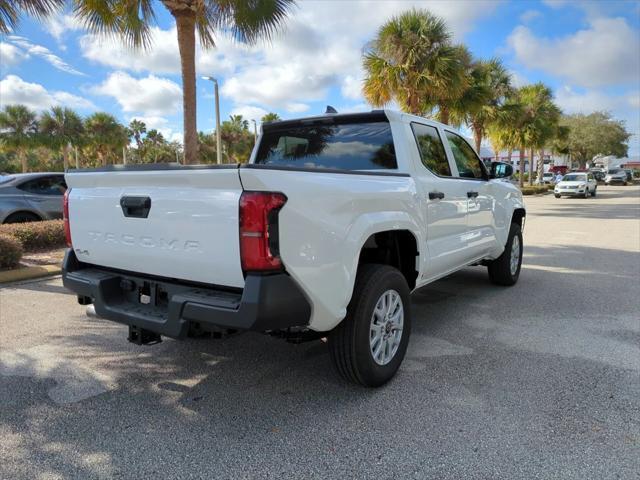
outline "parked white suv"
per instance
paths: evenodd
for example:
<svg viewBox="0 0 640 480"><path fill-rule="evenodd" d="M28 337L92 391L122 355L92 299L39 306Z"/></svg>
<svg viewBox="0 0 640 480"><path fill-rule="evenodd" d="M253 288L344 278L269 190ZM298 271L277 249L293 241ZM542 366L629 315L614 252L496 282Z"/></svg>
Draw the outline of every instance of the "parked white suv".
<svg viewBox="0 0 640 480"><path fill-rule="evenodd" d="M469 265L487 265L490 279L498 285L513 285L518 280L522 258L522 229L526 212L519 188L507 182L493 180L511 175L512 166L496 162L489 171L466 140L450 127L415 116L389 111L374 111L367 113L322 116L266 123L248 164L211 166L144 165L72 171L65 176L70 189L65 204L69 249L64 260L63 285L77 293L80 304L94 304L97 315L129 326L129 340L142 344L158 342L162 335L180 339L191 331L252 330L270 333L294 341L328 338L331 357L343 378L368 386L380 386L395 374L406 352L412 324L410 292Z"/></svg>
<svg viewBox="0 0 640 480"><path fill-rule="evenodd" d="M554 188L554 193L556 198L560 198L562 196L580 196L586 198L590 197L595 197L597 193L597 182L592 173L576 172L566 174L561 181L556 184Z"/></svg>

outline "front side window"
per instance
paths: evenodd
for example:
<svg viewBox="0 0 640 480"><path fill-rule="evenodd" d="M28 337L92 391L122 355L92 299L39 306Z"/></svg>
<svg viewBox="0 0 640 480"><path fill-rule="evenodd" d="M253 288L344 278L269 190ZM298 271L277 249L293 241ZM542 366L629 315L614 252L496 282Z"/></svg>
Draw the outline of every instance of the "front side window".
<svg viewBox="0 0 640 480"><path fill-rule="evenodd" d="M442 176L450 177L451 173L450 166L440 137L436 128L416 123L412 123L412 129L415 137L422 162L426 168L437 175Z"/></svg>
<svg viewBox="0 0 640 480"><path fill-rule="evenodd" d="M479 158L469 144L460 136L452 132L446 131L446 136L450 146L460 177L464 178L479 179L485 179L486 177L481 160Z"/></svg>
<svg viewBox="0 0 640 480"><path fill-rule="evenodd" d="M282 127L276 126L264 131L255 160L256 164L311 168L323 168L349 170L374 170L397 169L397 164L390 124L385 121L369 122L300 125L286 126Z"/></svg>

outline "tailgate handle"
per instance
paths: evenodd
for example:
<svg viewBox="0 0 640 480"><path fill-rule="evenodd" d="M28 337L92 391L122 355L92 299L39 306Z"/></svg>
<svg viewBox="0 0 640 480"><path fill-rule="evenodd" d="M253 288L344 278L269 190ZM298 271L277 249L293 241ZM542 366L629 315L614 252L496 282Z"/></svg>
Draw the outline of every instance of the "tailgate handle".
<svg viewBox="0 0 640 480"><path fill-rule="evenodd" d="M120 203L125 217L142 218L147 218L151 207L151 201L150 197L140 196L125 196L120 199Z"/></svg>

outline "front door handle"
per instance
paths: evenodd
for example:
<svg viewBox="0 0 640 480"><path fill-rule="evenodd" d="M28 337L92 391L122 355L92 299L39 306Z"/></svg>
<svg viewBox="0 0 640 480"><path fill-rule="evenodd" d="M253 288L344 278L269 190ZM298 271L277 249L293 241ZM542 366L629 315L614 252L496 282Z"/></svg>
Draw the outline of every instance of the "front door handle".
<svg viewBox="0 0 640 480"><path fill-rule="evenodd" d="M474 198L478 196L479 194L479 192L469 191L471 192L467 192L468 199L469 198Z"/></svg>
<svg viewBox="0 0 640 480"><path fill-rule="evenodd" d="M443 192L439 192L435 191L433 192L429 192L429 194L428 195L430 200L443 199L444 199L445 195Z"/></svg>

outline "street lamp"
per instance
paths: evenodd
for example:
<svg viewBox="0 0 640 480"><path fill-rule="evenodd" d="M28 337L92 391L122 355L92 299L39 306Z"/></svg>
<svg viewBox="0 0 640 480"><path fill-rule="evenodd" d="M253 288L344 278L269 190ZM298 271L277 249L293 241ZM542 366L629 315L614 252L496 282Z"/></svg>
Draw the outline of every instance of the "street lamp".
<svg viewBox="0 0 640 480"><path fill-rule="evenodd" d="M219 99L218 88L218 84L217 79L211 76L203 76L202 79L212 81L214 84L215 106L216 120L216 142L217 164L221 164L222 155L221 144L220 118Z"/></svg>
<svg viewBox="0 0 640 480"><path fill-rule="evenodd" d="M257 123L255 119L250 120L253 122L254 128L254 146L256 142L257 144Z"/></svg>

